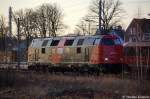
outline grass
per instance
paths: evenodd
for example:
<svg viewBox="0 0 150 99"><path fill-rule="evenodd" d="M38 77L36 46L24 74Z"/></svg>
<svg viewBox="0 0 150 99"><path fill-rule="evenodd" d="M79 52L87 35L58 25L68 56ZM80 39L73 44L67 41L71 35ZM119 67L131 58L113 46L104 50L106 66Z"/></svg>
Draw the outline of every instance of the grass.
<svg viewBox="0 0 150 99"><path fill-rule="evenodd" d="M127 79L122 79L118 76L114 75L110 75L90 76L75 76L55 75L47 73L43 73L37 72L39 73L33 72L26 72L28 71L22 72L18 71L18 72L10 70L4 70L6 71L1 70L0 73L0 97L3 98L9 98L26 99L33 98L35 99L43 97L42 99L47 97L48 98L53 97L54 99L57 97L71 97L69 98L63 98L66 99L72 99L73 97L77 97L73 99L77 99L80 97L84 97L88 96L89 97L94 97L91 99L100 99L100 97L105 97L102 99L108 99L113 97L114 99L118 97L118 99L123 96L126 95L143 95L145 96L150 95L150 81L146 80L140 80L125 78Z"/></svg>

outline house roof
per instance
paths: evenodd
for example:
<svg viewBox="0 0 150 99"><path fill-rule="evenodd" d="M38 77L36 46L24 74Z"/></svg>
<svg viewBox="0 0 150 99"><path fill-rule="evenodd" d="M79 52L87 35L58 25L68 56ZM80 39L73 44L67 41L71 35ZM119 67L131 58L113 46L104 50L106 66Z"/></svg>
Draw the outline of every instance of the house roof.
<svg viewBox="0 0 150 99"><path fill-rule="evenodd" d="M127 31L128 29L133 23L137 23L141 28L144 33L150 33L150 19L142 18L144 19L133 19L128 28L127 27Z"/></svg>
<svg viewBox="0 0 150 99"><path fill-rule="evenodd" d="M141 26L141 30L142 29L144 33L150 33L150 19L135 19L139 24Z"/></svg>

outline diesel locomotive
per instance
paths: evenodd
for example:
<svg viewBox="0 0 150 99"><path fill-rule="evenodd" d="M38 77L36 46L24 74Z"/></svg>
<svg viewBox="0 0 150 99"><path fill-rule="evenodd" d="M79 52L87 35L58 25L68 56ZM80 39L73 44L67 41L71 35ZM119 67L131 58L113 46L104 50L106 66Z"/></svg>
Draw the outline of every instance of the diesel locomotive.
<svg viewBox="0 0 150 99"><path fill-rule="evenodd" d="M28 68L31 69L41 70L58 71L64 71L62 72L68 71L75 72L79 71L94 72L107 72L112 71L114 72L121 71L122 67L123 65L124 67L123 45L122 40L117 36L113 35L98 35L94 36L82 36L62 37L42 38L33 39L33 40L28 50Z"/></svg>

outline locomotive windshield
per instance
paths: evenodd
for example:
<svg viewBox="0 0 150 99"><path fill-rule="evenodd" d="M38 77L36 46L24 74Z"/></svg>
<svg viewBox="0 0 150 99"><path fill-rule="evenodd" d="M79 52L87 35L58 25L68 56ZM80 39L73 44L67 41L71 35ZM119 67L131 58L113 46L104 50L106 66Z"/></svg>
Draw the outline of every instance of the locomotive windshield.
<svg viewBox="0 0 150 99"><path fill-rule="evenodd" d="M101 42L102 45L114 45L115 43L113 39L107 38L103 38Z"/></svg>
<svg viewBox="0 0 150 99"><path fill-rule="evenodd" d="M119 45L123 44L123 40L122 42L121 39L118 38L114 40L116 45Z"/></svg>

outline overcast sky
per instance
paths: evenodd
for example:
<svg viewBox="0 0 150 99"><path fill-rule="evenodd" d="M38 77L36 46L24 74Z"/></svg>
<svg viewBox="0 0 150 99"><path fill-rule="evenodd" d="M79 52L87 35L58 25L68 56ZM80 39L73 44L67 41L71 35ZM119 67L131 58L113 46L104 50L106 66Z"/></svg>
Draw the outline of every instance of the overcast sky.
<svg viewBox="0 0 150 99"><path fill-rule="evenodd" d="M8 16L8 7L11 6L13 7L13 11L16 10L23 8L23 9L28 8L34 8L42 4L43 3L58 3L58 4L61 8L63 10L64 16L64 22L69 26L66 32L68 32L72 33L74 29L75 26L83 16L87 13L89 5L90 5L91 1L92 0L0 0L0 15L3 15ZM150 16L147 16L148 13L150 13L150 0L119 0L123 3L122 8L127 12L123 15L125 15L122 19L123 23L122 21L124 27L127 27L129 23L132 19L132 18L137 17L138 8L142 9L141 10L141 17L150 18Z"/></svg>

